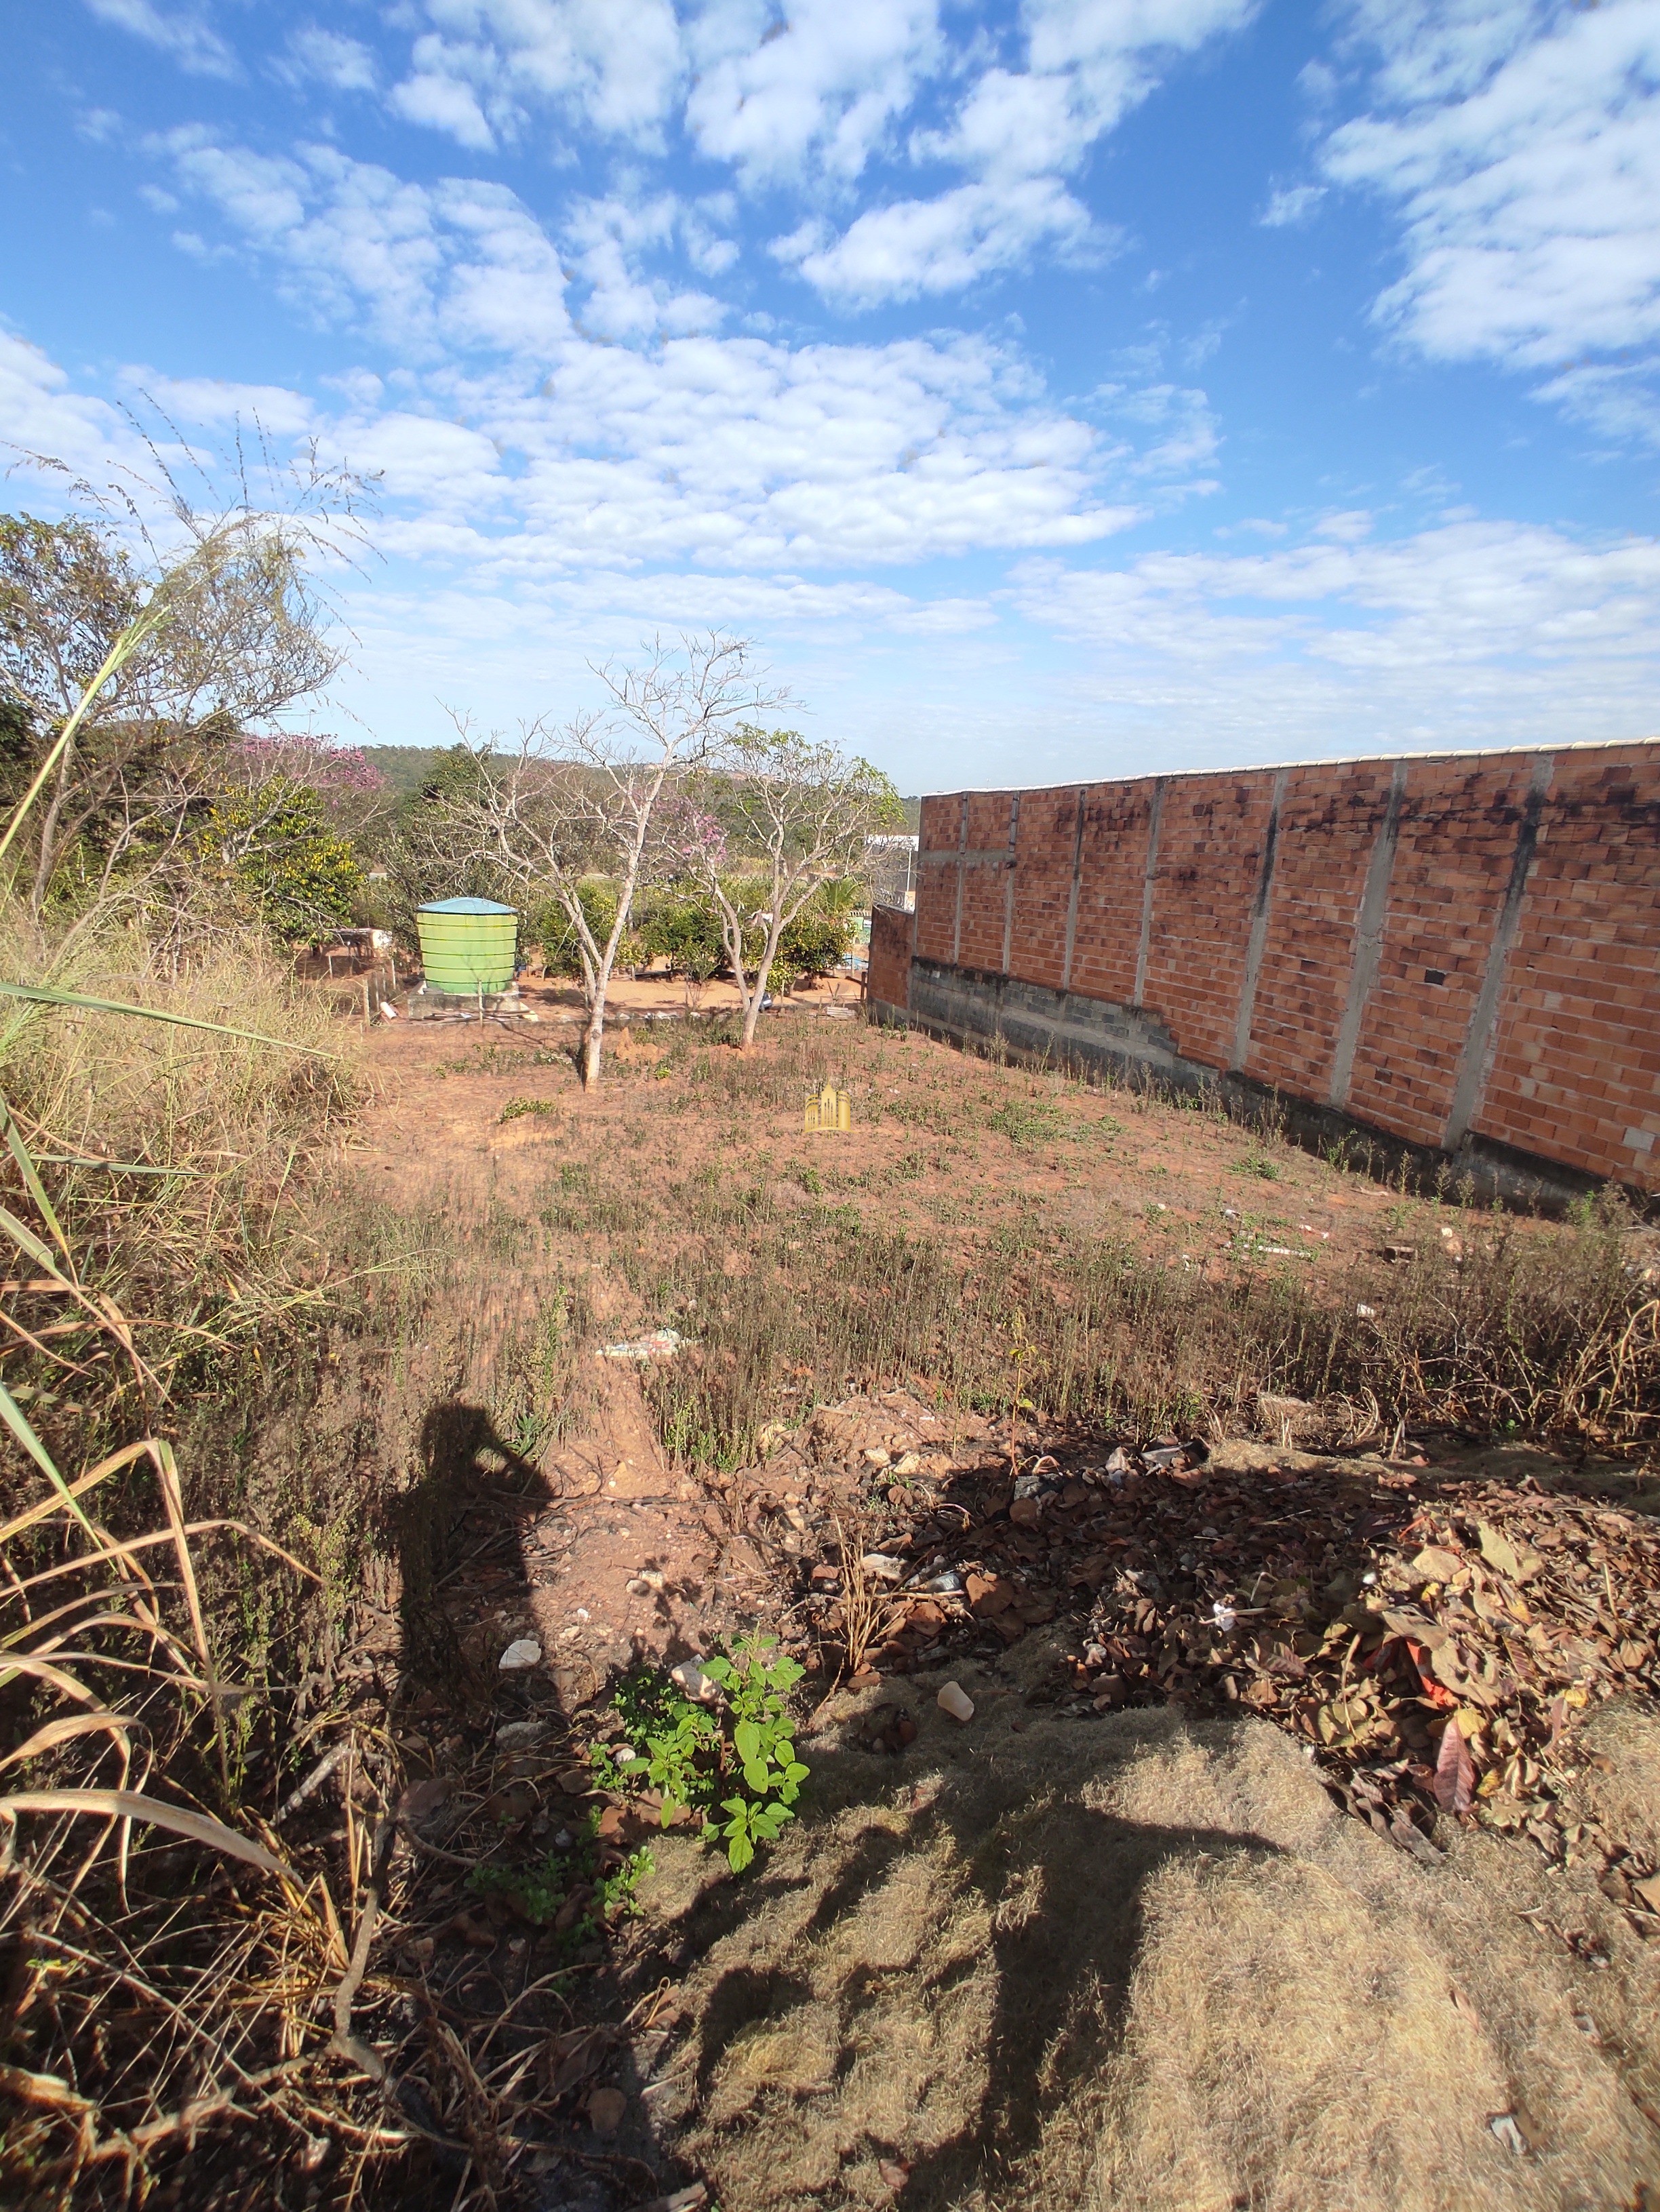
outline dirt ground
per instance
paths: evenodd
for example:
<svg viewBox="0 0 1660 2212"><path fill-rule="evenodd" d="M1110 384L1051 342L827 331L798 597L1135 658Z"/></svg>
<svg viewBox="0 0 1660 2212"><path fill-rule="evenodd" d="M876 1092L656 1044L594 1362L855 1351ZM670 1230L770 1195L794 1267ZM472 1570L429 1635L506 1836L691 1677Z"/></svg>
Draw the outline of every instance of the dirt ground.
<svg viewBox="0 0 1660 2212"><path fill-rule="evenodd" d="M911 1553L988 1516L1006 1445L992 1421L901 1389L776 1430L758 1464L703 1483L669 1462L641 1384L649 1360L603 1355L668 1323L645 1288L678 1189L736 1180L799 1212L806 1241L827 1207L976 1250L1018 1249L1046 1234L1125 1237L1173 1269L1224 1272L1244 1260L1324 1275L1459 1230L1450 1211L1210 1115L969 1058L916 1036L869 1030L830 994L775 1017L796 1041L787 1081L733 1087L687 1043L682 992L627 986L605 1084L584 1095L568 1058L573 1010L550 988L526 993L534 1023L382 1023L368 1041L375 1092L352 1158L383 1202L460 1254L460 1304L386 1376L383 1426L410 1437L410 1487L441 1500L446 1528L384 1599L387 1638L451 1648L469 1692L423 1692L399 1741L412 1774L443 1778L496 1746L504 1810L540 1841L578 1808L568 1771L608 1680L639 1657L672 1662L757 1623L806 1650L818 1709L801 1746L814 1775L803 1819L745 1883L678 1834L653 1843L658 1870L605 1965L607 2020L583 2087L620 2087L628 2118L602 2140L578 2106L568 2143L528 2160L539 2204L604 2212L704 2184L723 2212L800 2206L1220 2208L1660 2206L1660 1917L1599 1882L1596 1857L1440 1820L1427 1860L1337 1808L1303 1747L1262 1716L1065 1694L1091 1631L1090 1589L1052 1588L1000 1493L1000 1614L892 1639L852 1685L833 1688L810 1634L832 1504L876 1510ZM1444 1480L1570 1483L1646 1523L1657 1492L1642 1469L1512 1450L1501 1466L1446 1437L1373 1464L1369 1499L1396 1527ZM513 2005L535 1965L521 1930L459 1917L417 1959L446 2002ZM1608 1720L1600 1816L1651 1867L1657 1725L1640 1692ZM551 1304L586 1317L562 1424L535 1419L538 1331ZM850 1132L805 1134L803 1070L850 1093ZM1216 1469L1356 1468L1292 1450L1289 1433ZM933 1703L948 1674L976 1701L962 1728ZM524 1638L538 1662L503 1673L501 1655Z"/></svg>

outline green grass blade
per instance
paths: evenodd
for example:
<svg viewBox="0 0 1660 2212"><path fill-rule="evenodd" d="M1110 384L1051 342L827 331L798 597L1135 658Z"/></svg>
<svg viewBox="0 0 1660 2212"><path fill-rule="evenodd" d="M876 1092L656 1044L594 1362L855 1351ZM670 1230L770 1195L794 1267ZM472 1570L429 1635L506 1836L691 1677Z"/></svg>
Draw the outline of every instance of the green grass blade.
<svg viewBox="0 0 1660 2212"><path fill-rule="evenodd" d="M31 1195L67 1261L71 1261L69 1244L36 1170L36 1166L15 1125L9 1106L3 1098L0 1098L0 1117L6 1144Z"/></svg>
<svg viewBox="0 0 1660 2212"><path fill-rule="evenodd" d="M50 1478L64 1503L96 1544L98 1535L75 1495L27 1419L3 1384L0 1384L0 1418L33 1460Z"/></svg>
<svg viewBox="0 0 1660 2212"><path fill-rule="evenodd" d="M0 981L0 995L32 1002L137 1017L185 1027L228 1037L265 1044L311 1056L336 1060L343 1056L325 1048L309 1047L266 1035L132 1003L111 1001L47 987Z"/></svg>

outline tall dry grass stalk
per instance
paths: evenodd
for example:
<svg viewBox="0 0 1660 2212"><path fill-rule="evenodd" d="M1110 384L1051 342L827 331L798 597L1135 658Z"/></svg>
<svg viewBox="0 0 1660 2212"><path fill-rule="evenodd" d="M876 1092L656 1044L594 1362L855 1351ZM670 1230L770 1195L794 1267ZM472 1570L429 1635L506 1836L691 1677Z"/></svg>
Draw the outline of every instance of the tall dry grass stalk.
<svg viewBox="0 0 1660 2212"><path fill-rule="evenodd" d="M11 2063L0 2065L0 2181L8 2202L43 2206L143 2199L156 2159L190 2146L210 2123L238 2117L307 2135L292 2096L297 2060L320 2039L312 2016L319 1990L337 1984L331 2049L368 2072L350 2020L374 1923L375 1871L357 1854L344 1917L323 1875L299 1873L244 1800L239 1735L247 1701L260 1692L216 1646L198 1565L203 1547L230 1540L276 1560L276 1571L316 1580L312 1570L257 1530L230 1518L191 1521L171 1444L151 1432L83 1467L65 1466L10 1387L0 1383L0 1408L14 1452L10 1510L0 1526L0 1950L9 1964L0 2000L0 2039ZM7 1115L8 1182L0 1231L14 1256L7 1320L15 1341L59 1388L33 1394L62 1412L70 1394L153 1401L159 1382L119 1304L85 1279L72 1238L34 1156ZM143 1474L152 1503L149 1522L132 1528L135 1480ZM107 1526L106 1507L125 1486L126 1534Z"/></svg>
<svg viewBox="0 0 1660 2212"><path fill-rule="evenodd" d="M125 1315L142 1356L137 1365L98 1362L106 1404L153 1407L181 1371L277 1337L326 1295L337 1267L318 1238L310 1190L319 1159L347 1124L357 1090L350 1026L332 1020L324 1002L299 994L273 956L244 933L221 940L187 970L157 973L143 930L108 916L43 939L15 901L0 907L0 972L27 985L106 1001L138 1003L166 1018L143 1020L94 1007L0 998L0 1086L20 1137L50 1179L55 1206L75 1246L82 1282ZM82 1438L91 1400L83 1390L67 1401L47 1389L39 1419L49 1433L65 1418Z"/></svg>

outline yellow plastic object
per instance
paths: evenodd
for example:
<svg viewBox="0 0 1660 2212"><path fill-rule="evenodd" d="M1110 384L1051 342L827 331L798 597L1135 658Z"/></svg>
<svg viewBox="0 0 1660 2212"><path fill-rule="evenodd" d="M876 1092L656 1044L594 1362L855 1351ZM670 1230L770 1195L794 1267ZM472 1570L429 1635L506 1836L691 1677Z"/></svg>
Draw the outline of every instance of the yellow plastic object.
<svg viewBox="0 0 1660 2212"><path fill-rule="evenodd" d="M804 1133L845 1133L851 1130L850 1094L827 1083L818 1095L806 1102L804 1110Z"/></svg>

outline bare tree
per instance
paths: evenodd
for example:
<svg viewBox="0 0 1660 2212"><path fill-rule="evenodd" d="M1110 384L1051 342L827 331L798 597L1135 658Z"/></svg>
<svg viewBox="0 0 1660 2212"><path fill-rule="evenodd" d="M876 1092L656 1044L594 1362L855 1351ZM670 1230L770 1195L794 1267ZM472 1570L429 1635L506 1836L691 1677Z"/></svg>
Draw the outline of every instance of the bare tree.
<svg viewBox="0 0 1660 2212"><path fill-rule="evenodd" d="M505 759L487 747L477 751L481 771L476 797L457 801L452 811L470 859L492 866L502 883L558 903L577 944L587 1018L579 1064L585 1086L599 1079L608 989L640 886L660 864L663 848L661 803L687 776L723 751L741 719L778 706L783 694L765 689L748 641L713 632L669 645L657 639L640 665L593 670L611 696L608 708L578 718L554 735L538 723L526 730L516 754ZM617 892L615 912L602 938L581 898L582 885L595 876L605 877Z"/></svg>
<svg viewBox="0 0 1660 2212"><path fill-rule="evenodd" d="M851 876L862 863L866 837L903 821L903 805L891 781L867 761L789 730L768 731L745 723L738 729L717 763L710 763L672 803L665 823L678 867L714 902L740 1000L743 1048L751 1047L782 935L826 879Z"/></svg>

